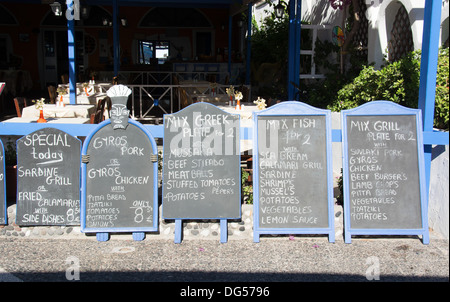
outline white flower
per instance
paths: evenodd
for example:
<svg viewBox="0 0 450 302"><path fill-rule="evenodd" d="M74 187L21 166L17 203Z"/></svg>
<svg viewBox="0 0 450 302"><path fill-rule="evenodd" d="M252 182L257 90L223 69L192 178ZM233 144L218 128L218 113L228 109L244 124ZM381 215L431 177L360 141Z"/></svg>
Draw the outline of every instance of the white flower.
<svg viewBox="0 0 450 302"><path fill-rule="evenodd" d="M258 109L261 110L265 109L267 105L265 102L266 102L266 100L259 97L258 98L256 101L253 102L256 104Z"/></svg>
<svg viewBox="0 0 450 302"><path fill-rule="evenodd" d="M242 100L243 96L241 92L237 91L235 93L235 99L238 101Z"/></svg>
<svg viewBox="0 0 450 302"><path fill-rule="evenodd" d="M35 103L35 108L39 110L43 109L45 98L41 98L40 100L32 100L33 103Z"/></svg>
<svg viewBox="0 0 450 302"><path fill-rule="evenodd" d="M228 96L233 96L235 92L234 89L234 88L231 84L229 88L226 88L226 92Z"/></svg>

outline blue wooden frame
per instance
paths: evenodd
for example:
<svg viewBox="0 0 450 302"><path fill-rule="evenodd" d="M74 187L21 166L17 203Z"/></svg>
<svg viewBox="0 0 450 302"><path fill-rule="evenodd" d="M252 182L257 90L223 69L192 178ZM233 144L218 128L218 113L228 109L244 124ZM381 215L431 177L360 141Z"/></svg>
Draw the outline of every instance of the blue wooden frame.
<svg viewBox="0 0 450 302"><path fill-rule="evenodd" d="M3 203L4 205L4 213L5 220L3 224L7 224L8 219L7 212L7 200L6 181L6 177L5 160L6 160L5 156L5 152L3 143L0 139L0 147L2 152L3 158L2 164L3 168L3 181L4 185L3 187L4 195L4 199L2 200L0 200L0 203Z"/></svg>
<svg viewBox="0 0 450 302"><path fill-rule="evenodd" d="M87 164L82 162L81 171L81 214L81 231L84 233L97 233L96 236L98 241L107 241L109 237L109 233L123 232L124 233L132 233L133 239L137 241L143 240L145 236L145 232L154 232L158 231L159 221L158 189L158 162L153 162L153 175L157 177L153 177L153 188L154 186L153 195L153 227L131 227L109 228L86 228L86 186ZM86 153L90 142L94 134L104 127L108 126L112 123L109 118L98 125L86 139L83 145L82 152L82 156L87 154ZM153 151L153 155L158 155L158 150L155 140L150 132L139 123L129 118L128 122L139 128L149 138Z"/></svg>
<svg viewBox="0 0 450 302"><path fill-rule="evenodd" d="M243 210L239 206L239 217L213 218L207 218L209 220L220 220L220 243L226 243L228 239L228 231L227 220L232 219L239 219L242 215L241 211ZM174 243L182 243L182 235L183 231L182 220L202 220L206 218L201 217L185 217L183 218L175 219L175 230ZM235 114L229 113L223 110L212 104L200 102L209 106L213 106L218 110L222 111L227 114L236 116L240 114ZM177 114L189 107L194 106L199 103L195 103L197 104L192 104L175 113L169 114L164 114L164 117ZM241 186L241 182L239 178L239 205L242 197ZM239 124L239 140L237 148L240 150L240 141L242 138L241 134L242 132ZM162 206L162 218L164 219L173 220L173 218L164 218L164 206ZM162 179L162 183L164 183L164 170L165 168L163 164ZM163 120L163 129L165 129L165 117ZM166 140L163 140L163 150L165 150L164 145ZM241 172L239 170L239 175ZM164 195L164 191L163 192L163 197ZM163 185L163 191L164 187Z"/></svg>
<svg viewBox="0 0 450 302"><path fill-rule="evenodd" d="M343 138L342 141L343 163L343 178L344 200L344 235L345 243L351 243L351 235L423 235L422 240L424 244L429 244L428 215L427 190L425 175L424 151L423 146L422 115L420 109L410 109L389 101L374 101L362 105L353 109L341 111L341 118ZM349 173L348 144L347 117L352 116L389 116L391 115L404 115L415 116L416 119L418 163L419 175L420 198L422 221L422 228L418 229L353 229L350 222L350 212Z"/></svg>
<svg viewBox="0 0 450 302"><path fill-rule="evenodd" d="M253 226L254 242L260 242L260 234L328 234L329 238L329 242L335 242L334 211L333 180L332 161L332 142L331 119L331 110L319 109L303 103L295 101L288 101L273 106L267 109L253 113L253 152L254 156L253 161L253 199L254 203L253 214ZM328 228L261 228L259 224L259 166L258 127L258 117L263 116L281 116L309 116L314 115L321 116L325 116L326 126L326 147L327 169L327 178L328 208Z"/></svg>

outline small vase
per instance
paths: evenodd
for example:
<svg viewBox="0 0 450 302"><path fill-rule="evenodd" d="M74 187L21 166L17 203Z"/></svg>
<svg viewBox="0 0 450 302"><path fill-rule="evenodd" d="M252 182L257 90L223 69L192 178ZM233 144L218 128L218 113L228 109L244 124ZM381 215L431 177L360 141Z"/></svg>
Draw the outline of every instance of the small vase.
<svg viewBox="0 0 450 302"><path fill-rule="evenodd" d="M65 105L63 101L63 97L61 94L59 102L57 103L57 107L65 107Z"/></svg>
<svg viewBox="0 0 450 302"><path fill-rule="evenodd" d="M237 103L235 109L237 110L241 110L241 107L240 100L237 100Z"/></svg>
<svg viewBox="0 0 450 302"><path fill-rule="evenodd" d="M44 117L43 109L40 109L40 116L38 120L37 119L37 123L47 123L47 121Z"/></svg>

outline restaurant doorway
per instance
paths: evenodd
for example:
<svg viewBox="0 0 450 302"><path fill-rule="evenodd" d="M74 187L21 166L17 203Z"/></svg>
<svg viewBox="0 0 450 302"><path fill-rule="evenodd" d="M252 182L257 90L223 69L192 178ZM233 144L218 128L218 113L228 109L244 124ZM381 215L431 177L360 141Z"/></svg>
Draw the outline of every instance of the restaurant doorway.
<svg viewBox="0 0 450 302"><path fill-rule="evenodd" d="M196 57L208 57L213 56L212 38L212 33L210 32L196 32L196 37L195 35L196 41Z"/></svg>
<svg viewBox="0 0 450 302"><path fill-rule="evenodd" d="M44 29L42 33L43 59L43 73L45 86L63 84L68 83L69 68L68 51L68 45L67 30ZM75 55L76 59L75 66L75 71L79 78L79 76L84 73L85 69L84 42L84 33L81 31L75 31Z"/></svg>

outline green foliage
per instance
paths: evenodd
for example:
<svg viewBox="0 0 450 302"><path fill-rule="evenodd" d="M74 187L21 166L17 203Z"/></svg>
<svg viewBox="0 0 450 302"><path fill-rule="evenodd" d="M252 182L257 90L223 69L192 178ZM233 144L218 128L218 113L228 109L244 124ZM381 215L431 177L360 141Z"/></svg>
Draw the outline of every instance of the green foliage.
<svg viewBox="0 0 450 302"><path fill-rule="evenodd" d="M380 70L376 70L371 66L364 66L358 76L351 82L344 86L339 90L331 103L326 107L334 111L339 111L354 108L368 102L376 100L384 100L391 101L410 108L417 108L420 79L420 69L421 51L415 51L410 53L400 60L389 64L385 66ZM443 129L448 129L449 108L449 92L448 88L449 68L448 49L440 49L438 68L436 96L436 102L435 127Z"/></svg>
<svg viewBox="0 0 450 302"><path fill-rule="evenodd" d="M272 63L279 62L287 62L288 36L288 28L289 22L288 17L286 14L280 21L276 17L272 16L265 18L260 29L257 27L256 22L252 20L254 31L252 35L252 53L251 60L258 67L261 63L268 62Z"/></svg>
<svg viewBox="0 0 450 302"><path fill-rule="evenodd" d="M434 126L440 129L449 129L449 48L445 48L440 50L438 62L436 90L435 115Z"/></svg>
<svg viewBox="0 0 450 302"><path fill-rule="evenodd" d="M244 201L247 204L253 204L253 189L252 185L247 185L250 174L246 171L243 169L241 169L242 173L241 179L242 185L242 189Z"/></svg>
<svg viewBox="0 0 450 302"><path fill-rule="evenodd" d="M343 206L343 173L343 169L341 168L340 176L337 179L337 183L339 191L339 195L337 196L336 197L336 204L339 205Z"/></svg>
<svg viewBox="0 0 450 302"><path fill-rule="evenodd" d="M8 138L8 140L6 144L5 153L5 165L8 166L15 166L17 163L17 157L16 153L15 144L11 139L12 138Z"/></svg>

